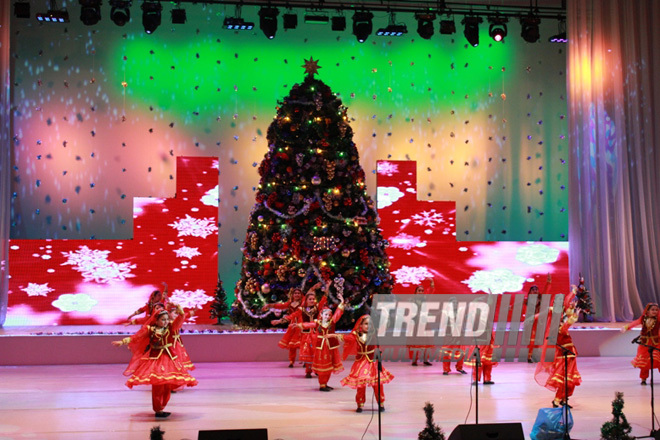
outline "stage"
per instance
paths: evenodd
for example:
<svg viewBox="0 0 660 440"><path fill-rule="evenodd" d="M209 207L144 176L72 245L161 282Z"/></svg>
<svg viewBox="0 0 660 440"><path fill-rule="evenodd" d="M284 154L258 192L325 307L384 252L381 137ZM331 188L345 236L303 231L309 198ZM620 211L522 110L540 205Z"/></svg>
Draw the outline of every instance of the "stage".
<svg viewBox="0 0 660 440"><path fill-rule="evenodd" d="M349 372L350 360L344 363L346 371L331 378L332 393L320 393L316 378L305 379L303 367L287 368L286 353L274 347L281 334L259 332L235 333L216 328L190 328L183 338L197 367L193 373L200 385L174 394L167 408L173 416L157 422L151 410L151 395L148 387L128 390L122 373L129 355L125 348L113 348L108 341L122 337L111 332L129 332L126 328L105 328L98 335L85 328L51 328L46 329L2 329L0 352L4 366L0 367L0 439L80 440L147 439L152 426L161 425L166 440L197 439L199 430L267 428L270 440L323 439L378 439L378 414L374 412L355 413L354 390L340 387L339 380ZM640 386L637 371L629 365L635 348L630 342L638 331L620 334L617 325L578 325L572 332L579 353L578 364L583 380L571 400L575 425L571 433L572 439L598 439L600 426L611 418L611 404L616 390L624 393L624 410L635 436L648 435L651 429L650 386ZM428 401L435 405L435 421L448 436L458 424L475 423L475 387L470 386L470 377L454 373L443 377L441 364L413 367L407 362L387 362L384 366L395 375L395 380L386 386L386 411L381 414L382 439L415 439L426 423L422 407ZM534 382L534 363L501 363L493 371L494 385L479 385L479 423L521 423L527 439L539 409L549 406L554 394ZM60 350L75 350L79 353L67 352L74 364L65 365L63 354L55 355ZM250 361L238 362L234 359L251 357ZM14 362L21 357L28 362Z"/></svg>

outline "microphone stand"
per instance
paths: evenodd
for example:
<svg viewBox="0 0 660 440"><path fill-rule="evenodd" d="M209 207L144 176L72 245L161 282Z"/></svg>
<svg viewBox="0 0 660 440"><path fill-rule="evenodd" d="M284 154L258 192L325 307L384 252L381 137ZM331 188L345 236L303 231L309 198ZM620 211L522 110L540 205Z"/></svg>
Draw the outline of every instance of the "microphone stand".
<svg viewBox="0 0 660 440"><path fill-rule="evenodd" d="M637 439L646 438L651 438L656 439L660 438L660 430L655 430L655 420L654 397L654 378L653 374L654 364L653 366L654 360L653 351L660 351L659 349L651 345L645 344L639 341L640 337L636 337L632 342L647 348L649 353L650 359L650 376L651 398L651 405L652 427L651 431L649 436L637 437Z"/></svg>
<svg viewBox="0 0 660 440"><path fill-rule="evenodd" d="M381 355L378 347L377 368L377 387L378 419L378 439L380 440L382 439L381 434L381 386L380 381L382 369L382 364Z"/></svg>
<svg viewBox="0 0 660 440"><path fill-rule="evenodd" d="M476 355L475 364L475 379L474 383L475 387L475 424L478 424L479 408L479 400L478 396L479 394L478 390L479 380L479 370L481 363L480 350L479 346L475 346Z"/></svg>
<svg viewBox="0 0 660 440"><path fill-rule="evenodd" d="M569 350L561 345L555 345L562 350L563 355L564 359L564 401L562 407L564 422L564 431L563 440L570 440L568 429L568 355L573 353Z"/></svg>

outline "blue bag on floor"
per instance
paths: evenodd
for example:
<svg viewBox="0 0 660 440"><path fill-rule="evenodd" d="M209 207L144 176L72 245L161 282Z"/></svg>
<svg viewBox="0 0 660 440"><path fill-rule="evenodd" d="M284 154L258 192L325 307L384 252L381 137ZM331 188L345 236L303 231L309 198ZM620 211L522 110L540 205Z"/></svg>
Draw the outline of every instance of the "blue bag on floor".
<svg viewBox="0 0 660 440"><path fill-rule="evenodd" d="M568 411L568 431L569 433L573 426L573 419L569 408L565 406L557 408L543 408L539 409L536 420L530 435L532 440L561 440L564 436L564 410Z"/></svg>

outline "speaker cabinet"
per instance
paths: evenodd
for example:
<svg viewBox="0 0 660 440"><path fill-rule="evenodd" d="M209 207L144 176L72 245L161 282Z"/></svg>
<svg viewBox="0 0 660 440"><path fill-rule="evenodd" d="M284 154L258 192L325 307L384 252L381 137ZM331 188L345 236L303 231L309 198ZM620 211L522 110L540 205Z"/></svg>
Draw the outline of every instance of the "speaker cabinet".
<svg viewBox="0 0 660 440"><path fill-rule="evenodd" d="M267 429L239 429L235 430L211 430L199 431L198 440L268 440Z"/></svg>
<svg viewBox="0 0 660 440"><path fill-rule="evenodd" d="M448 440L525 440L521 423L500 423L498 424L468 424L458 425L449 436Z"/></svg>

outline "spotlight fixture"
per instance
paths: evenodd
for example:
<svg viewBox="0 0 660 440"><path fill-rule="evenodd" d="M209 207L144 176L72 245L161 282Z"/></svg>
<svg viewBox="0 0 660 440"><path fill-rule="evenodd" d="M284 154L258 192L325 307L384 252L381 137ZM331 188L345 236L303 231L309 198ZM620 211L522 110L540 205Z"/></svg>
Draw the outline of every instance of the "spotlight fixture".
<svg viewBox="0 0 660 440"><path fill-rule="evenodd" d="M69 23L69 15L67 10L62 10L58 9L55 0L50 0L48 4L49 4L49 10L44 13L37 13L36 17L39 22L60 23Z"/></svg>
<svg viewBox="0 0 660 440"><path fill-rule="evenodd" d="M440 23L440 34L444 35L448 35L455 34L456 32L456 25L453 19L451 20L441 20Z"/></svg>
<svg viewBox="0 0 660 440"><path fill-rule="evenodd" d="M254 28L254 23L245 21L241 18L228 17L224 19L223 28L231 30L250 30Z"/></svg>
<svg viewBox="0 0 660 440"><path fill-rule="evenodd" d="M22 1L18 1L14 3L14 17L17 18L30 18L30 3L28 2Z"/></svg>
<svg viewBox="0 0 660 440"><path fill-rule="evenodd" d="M259 10L260 24L260 28L264 34L268 39L273 39L277 31L277 17L280 11L276 8L268 7L263 7Z"/></svg>
<svg viewBox="0 0 660 440"><path fill-rule="evenodd" d="M558 24L558 34L549 37L548 41L554 43L568 43L566 29L566 25L565 21L561 20Z"/></svg>
<svg viewBox="0 0 660 440"><path fill-rule="evenodd" d="M355 12L353 16L353 34L357 37L358 42L362 43L366 41L368 37L372 32L373 27L372 24L373 14L370 12Z"/></svg>
<svg viewBox="0 0 660 440"><path fill-rule="evenodd" d="M523 39L527 42L532 43L539 41L540 37L539 26L540 22L539 18L530 13L530 14L524 17L520 18L521 28L521 35Z"/></svg>
<svg viewBox="0 0 660 440"><path fill-rule="evenodd" d="M418 24L417 31L420 37L426 39L430 39L434 34L434 27L433 23L436 18L436 13L416 13L415 18Z"/></svg>
<svg viewBox="0 0 660 440"><path fill-rule="evenodd" d="M162 6L159 1L146 1L140 6L143 12L142 17L142 21L144 29L147 34L151 34L160 26L161 22L161 18Z"/></svg>
<svg viewBox="0 0 660 440"><path fill-rule="evenodd" d="M497 42L503 41L503 39L507 36L508 32L507 25L508 19L503 17L499 17L490 17L488 20L490 24L489 30L489 34L492 39Z"/></svg>
<svg viewBox="0 0 660 440"><path fill-rule="evenodd" d="M78 0L81 7L80 15L80 19L83 24L89 26L97 24L101 19L101 0Z"/></svg>
<svg viewBox="0 0 660 440"><path fill-rule="evenodd" d="M383 28L379 28L376 33L376 35L381 36L393 36L398 37L403 35L407 33L407 28L405 24L395 24L395 15L393 12L389 14L389 22L387 27Z"/></svg>
<svg viewBox="0 0 660 440"><path fill-rule="evenodd" d="M130 12L131 0L110 0L111 10L111 20L118 26L123 26L130 21Z"/></svg>
<svg viewBox="0 0 660 440"><path fill-rule="evenodd" d="M332 31L344 31L346 28L346 18L343 16L333 16L331 19L331 27Z"/></svg>
<svg viewBox="0 0 660 440"><path fill-rule="evenodd" d="M464 26L464 36L471 46L476 47L479 45L479 23L483 22L483 18L476 16L465 16L461 22Z"/></svg>
<svg viewBox="0 0 660 440"><path fill-rule="evenodd" d="M282 15L283 23L283 27L285 30L292 29L296 29L298 22L298 18L297 14L291 13L287 13Z"/></svg>
<svg viewBox="0 0 660 440"><path fill-rule="evenodd" d="M171 23L174 24L185 24L187 20L187 17L186 10L179 7L178 7L171 10Z"/></svg>
<svg viewBox="0 0 660 440"><path fill-rule="evenodd" d="M305 14L304 19L305 23L310 24L325 24L329 23L330 19L331 18L327 15L319 14Z"/></svg>

